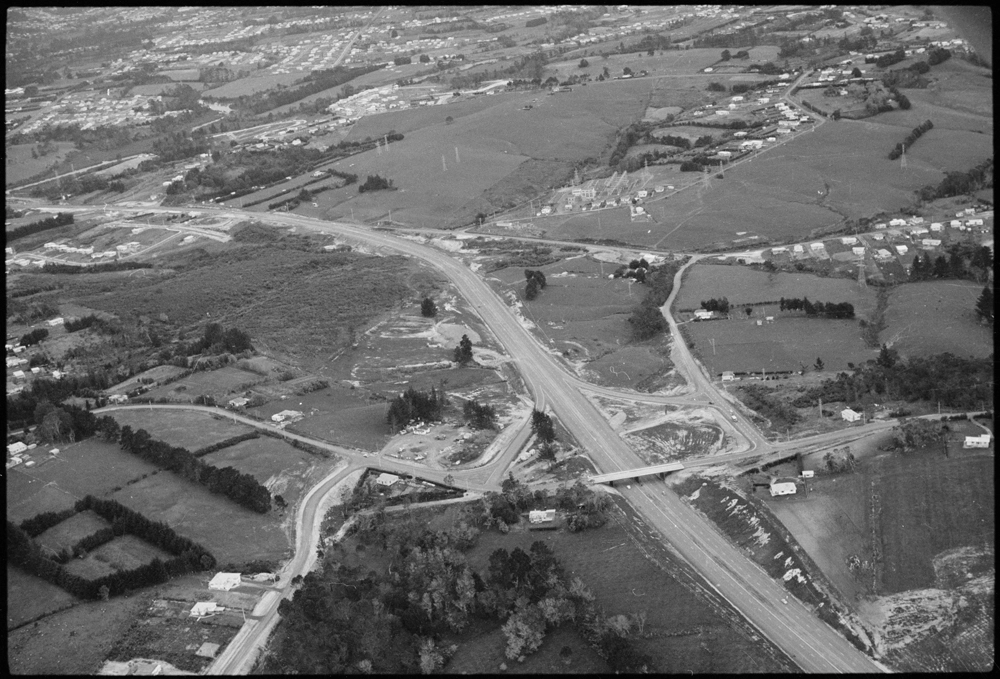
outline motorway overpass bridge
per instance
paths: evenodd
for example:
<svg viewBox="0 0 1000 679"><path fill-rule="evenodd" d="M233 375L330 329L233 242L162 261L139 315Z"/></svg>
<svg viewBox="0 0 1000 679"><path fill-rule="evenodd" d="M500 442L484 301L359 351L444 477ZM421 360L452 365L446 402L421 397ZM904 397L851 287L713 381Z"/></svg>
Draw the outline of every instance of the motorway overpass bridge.
<svg viewBox="0 0 1000 679"><path fill-rule="evenodd" d="M669 463L597 475L593 475L588 479L592 483L597 483L606 484L613 487L616 482L630 481L638 483L641 478L653 476L662 479L669 473L683 469L683 465L678 462Z"/></svg>

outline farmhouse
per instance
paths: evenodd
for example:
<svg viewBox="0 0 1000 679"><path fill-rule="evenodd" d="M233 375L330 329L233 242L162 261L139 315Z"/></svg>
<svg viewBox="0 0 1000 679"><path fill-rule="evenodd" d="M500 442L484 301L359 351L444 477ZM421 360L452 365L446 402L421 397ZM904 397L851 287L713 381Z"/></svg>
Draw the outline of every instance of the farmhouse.
<svg viewBox="0 0 1000 679"><path fill-rule="evenodd" d="M399 476L393 474L387 473L381 473L375 480L378 485L385 487L390 487L399 481Z"/></svg>
<svg viewBox="0 0 1000 679"><path fill-rule="evenodd" d="M230 400L228 403L231 407L237 408L246 406L249 403L249 399L244 397L238 397Z"/></svg>
<svg viewBox="0 0 1000 679"><path fill-rule="evenodd" d="M305 416L302 412L291 410L285 410L271 416L272 421L276 422L293 421L300 419Z"/></svg>
<svg viewBox="0 0 1000 679"><path fill-rule="evenodd" d="M769 489L772 497L777 496L793 494L797 493L797 487L794 479L790 478L783 478L779 477L771 479L769 486Z"/></svg>
<svg viewBox="0 0 1000 679"><path fill-rule="evenodd" d="M209 589L228 591L236 587L240 586L241 582L240 574L236 573L218 572L209 583Z"/></svg>
<svg viewBox="0 0 1000 679"><path fill-rule="evenodd" d="M16 442L7 446L8 454L15 455L21 453L27 450L27 445L22 442Z"/></svg>
<svg viewBox="0 0 1000 679"><path fill-rule="evenodd" d="M989 448L991 437L990 433L977 436L966 436L964 442L963 447L967 449L974 448Z"/></svg>
<svg viewBox="0 0 1000 679"><path fill-rule="evenodd" d="M713 312L702 309L698 309L694 313L696 320L707 320L713 318Z"/></svg>
<svg viewBox="0 0 1000 679"><path fill-rule="evenodd" d="M722 381L735 381L735 376L734 372L730 371L726 371L722 373Z"/></svg>
<svg viewBox="0 0 1000 679"><path fill-rule="evenodd" d="M849 408L842 410L841 413L842 419L848 422L855 422L861 420L861 414L858 413Z"/></svg>
<svg viewBox="0 0 1000 679"><path fill-rule="evenodd" d="M121 394L112 394L108 396L108 401L111 403L126 403L128 400L128 396Z"/></svg>
<svg viewBox="0 0 1000 679"><path fill-rule="evenodd" d="M845 245L853 245L857 243L857 238L852 236L851 236L841 238L841 243Z"/></svg>
<svg viewBox="0 0 1000 679"><path fill-rule="evenodd" d="M529 522L533 524L548 522L555 520L556 509L548 509L546 510L531 510L529 513Z"/></svg>

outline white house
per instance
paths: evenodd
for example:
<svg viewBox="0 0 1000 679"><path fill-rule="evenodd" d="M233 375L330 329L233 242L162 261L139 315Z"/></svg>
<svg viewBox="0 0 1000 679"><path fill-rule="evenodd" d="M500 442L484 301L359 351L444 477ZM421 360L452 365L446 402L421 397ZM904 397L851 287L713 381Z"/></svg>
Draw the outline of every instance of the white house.
<svg viewBox="0 0 1000 679"><path fill-rule="evenodd" d="M797 487L794 479L788 478L774 478L770 480L769 489L772 497L776 496L794 494L797 492Z"/></svg>
<svg viewBox="0 0 1000 679"><path fill-rule="evenodd" d="M894 247L899 255L903 255L907 253L908 249L906 245L899 244Z"/></svg>
<svg viewBox="0 0 1000 679"><path fill-rule="evenodd" d="M990 444L991 438L991 434L984 434L977 436L966 436L964 442L963 447L967 449L972 448L988 448Z"/></svg>
<svg viewBox="0 0 1000 679"><path fill-rule="evenodd" d="M15 455L21 453L27 450L27 445L22 442L16 442L7 446L8 454Z"/></svg>
<svg viewBox="0 0 1000 679"><path fill-rule="evenodd" d="M239 397L232 399L228 402L230 406L235 407L244 407L249 403L249 399L245 397Z"/></svg>
<svg viewBox="0 0 1000 679"><path fill-rule="evenodd" d="M390 487L397 482L398 482L400 477L396 475L388 473L381 473L375 480L378 485L386 487Z"/></svg>
<svg viewBox="0 0 1000 679"><path fill-rule="evenodd" d="M271 416L272 421L277 422L283 422L287 420L291 421L305 417L302 412L291 410L285 410Z"/></svg>
<svg viewBox="0 0 1000 679"><path fill-rule="evenodd" d="M722 373L722 381L735 381L735 377L734 372L730 371L726 371Z"/></svg>
<svg viewBox="0 0 1000 679"><path fill-rule="evenodd" d="M884 223L877 223L874 225L875 229L885 229L887 225Z"/></svg>
<svg viewBox="0 0 1000 679"><path fill-rule="evenodd" d="M529 522L535 524L553 521L555 519L556 509L548 509L546 510L531 510L529 513Z"/></svg>
<svg viewBox="0 0 1000 679"><path fill-rule="evenodd" d="M939 232L941 231L943 227L942 223L936 223L936 222L930 224L930 230L934 232Z"/></svg>
<svg viewBox="0 0 1000 679"><path fill-rule="evenodd" d="M702 309L698 309L694 313L696 320L707 320L713 318L713 312Z"/></svg>
<svg viewBox="0 0 1000 679"><path fill-rule="evenodd" d="M949 222L949 226L953 228L958 228L962 226L962 225L961 221L957 220L952 220Z"/></svg>
<svg viewBox="0 0 1000 679"><path fill-rule="evenodd" d="M108 396L108 401L111 403L125 403L128 401L128 397L123 394L112 394Z"/></svg>
<svg viewBox="0 0 1000 679"><path fill-rule="evenodd" d="M884 260L891 259L892 255L890 251L885 249L878 249L876 253L876 258Z"/></svg>
<svg viewBox="0 0 1000 679"><path fill-rule="evenodd" d="M857 246L852 248L852 251L854 255L860 256L864 256L865 252L865 248L861 246Z"/></svg>
<svg viewBox="0 0 1000 679"><path fill-rule="evenodd" d="M910 218L909 223L912 224L920 224L924 223L924 218L919 216L915 216Z"/></svg>
<svg viewBox="0 0 1000 679"><path fill-rule="evenodd" d="M239 573L218 572L209 583L209 589L228 591L241 585L241 578Z"/></svg>
<svg viewBox="0 0 1000 679"><path fill-rule="evenodd" d="M921 243L924 248L931 248L940 246L942 241L939 239L934 239L926 238L921 240Z"/></svg>
<svg viewBox="0 0 1000 679"><path fill-rule="evenodd" d="M966 226L983 226L984 223L982 219L970 219L966 221Z"/></svg>
<svg viewBox="0 0 1000 679"><path fill-rule="evenodd" d="M783 253L787 252L787 247L782 246L772 247L772 254L776 254Z"/></svg>
<svg viewBox="0 0 1000 679"><path fill-rule="evenodd" d="M858 413L849 408L845 408L841 413L842 419L848 422L855 422L860 420L862 416Z"/></svg>
<svg viewBox="0 0 1000 679"><path fill-rule="evenodd" d="M213 601L196 602L190 612L190 617L201 617L226 610Z"/></svg>
<svg viewBox="0 0 1000 679"><path fill-rule="evenodd" d="M51 327L53 327L64 324L64 318L60 317L57 317L46 322Z"/></svg>
<svg viewBox="0 0 1000 679"><path fill-rule="evenodd" d="M890 220L889 225L892 226L905 226L907 222L903 219L896 218L898 219L894 219Z"/></svg>
<svg viewBox="0 0 1000 679"><path fill-rule="evenodd" d="M929 233L928 228L918 227L911 230L911 234L915 236L917 235L921 235Z"/></svg>
<svg viewBox="0 0 1000 679"><path fill-rule="evenodd" d="M856 237L853 236L841 237L841 243L845 245L853 245L858 242Z"/></svg>
<svg viewBox="0 0 1000 679"><path fill-rule="evenodd" d="M810 244L810 248L815 251L818 251L824 249L824 244L821 242L815 242Z"/></svg>
<svg viewBox="0 0 1000 679"><path fill-rule="evenodd" d="M793 252L800 254L804 252L804 248L801 244L797 244L793 246Z"/></svg>

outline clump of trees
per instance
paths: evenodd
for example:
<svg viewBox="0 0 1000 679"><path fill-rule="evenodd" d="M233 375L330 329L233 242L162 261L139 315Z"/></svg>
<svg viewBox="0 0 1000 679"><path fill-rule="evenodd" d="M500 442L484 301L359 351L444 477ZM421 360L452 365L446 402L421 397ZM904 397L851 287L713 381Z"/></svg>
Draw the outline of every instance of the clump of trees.
<svg viewBox="0 0 1000 679"><path fill-rule="evenodd" d="M45 328L36 328L21 336L20 341L19 339L20 344L26 347L37 344L49 336L49 330Z"/></svg>
<svg viewBox="0 0 1000 679"><path fill-rule="evenodd" d="M778 301L780 311L791 310L803 310L807 316L821 316L838 319L847 319L854 318L855 314L853 305L849 303L835 303L811 302L807 297L799 298L782 298Z"/></svg>
<svg viewBox="0 0 1000 679"><path fill-rule="evenodd" d="M948 246L948 257L941 253L932 261L929 253L917 254L910 268L909 275L911 281L917 281L937 279L969 279L984 282L993 266L993 256L990 247L968 243L954 243Z"/></svg>
<svg viewBox="0 0 1000 679"><path fill-rule="evenodd" d="M437 308L435 302L430 297L425 297L421 303L421 315L428 318L435 317L437 314Z"/></svg>
<svg viewBox="0 0 1000 679"><path fill-rule="evenodd" d="M446 394L432 386L430 392L422 392L410 387L391 401L387 413L387 422L394 433L415 421L430 421L439 420L447 402Z"/></svg>
<svg viewBox="0 0 1000 679"><path fill-rule="evenodd" d="M905 148L911 147L914 142L927 131L933 128L933 123L929 119L912 130L910 134L905 138L903 142L898 143L889 154L888 159L893 160L898 159L903 153Z"/></svg>
<svg viewBox="0 0 1000 679"><path fill-rule="evenodd" d="M388 190L394 188L392 181L376 174L374 175L369 175L364 183L359 185L358 189L359 193L362 193L381 190Z"/></svg>
<svg viewBox="0 0 1000 679"><path fill-rule="evenodd" d="M74 217L72 213L57 213L55 216L44 219L15 228L5 232L5 244L9 244L17 239L40 232L57 228L74 223Z"/></svg>
<svg viewBox="0 0 1000 679"><path fill-rule="evenodd" d="M892 428L893 438L883 449L897 451L904 453L911 453L930 444L943 440L945 433L945 429L940 423L916 418L901 418L898 425Z"/></svg>
<svg viewBox="0 0 1000 679"><path fill-rule="evenodd" d="M547 413L535 409L532 413L531 431L542 443L553 443L556 439L556 435L553 423L551 418Z"/></svg>
<svg viewBox="0 0 1000 679"><path fill-rule="evenodd" d="M992 289L986 285L977 301L975 307L975 312L978 319L982 322L992 326L994 322L994 297Z"/></svg>
<svg viewBox="0 0 1000 679"><path fill-rule="evenodd" d="M525 269L524 273L526 280L525 298L529 300L534 300L537 296L540 290L545 288L547 284L543 271L535 270Z"/></svg>
<svg viewBox="0 0 1000 679"><path fill-rule="evenodd" d="M795 408L789 406L771 395L771 391L759 385L746 384L739 388L743 396L742 400L747 406L763 417L770 420L772 427L779 428L790 427L798 422L801 418Z"/></svg>
<svg viewBox="0 0 1000 679"><path fill-rule="evenodd" d="M495 429L497 426L497 415L495 407L488 404L482 404L475 400L467 400L463 407L463 415L473 428L480 429Z"/></svg>
<svg viewBox="0 0 1000 679"><path fill-rule="evenodd" d="M929 202L941 198L951 197L973 193L981 189L993 188L993 158L989 158L966 172L958 171L945 172L946 176L937 186L924 186L916 192L920 200Z"/></svg>
<svg viewBox="0 0 1000 679"><path fill-rule="evenodd" d="M722 313L723 314L729 314L730 306L729 300L725 297L717 298L713 298L700 303L702 309L709 311Z"/></svg>
<svg viewBox="0 0 1000 679"><path fill-rule="evenodd" d="M667 322L660 310L672 291L673 287L673 278L680 265L678 262L668 262L653 268L645 275L645 282L649 287L641 302L633 311L629 319L633 340L638 341L648 340L667 330L668 326Z"/></svg>
<svg viewBox="0 0 1000 679"><path fill-rule="evenodd" d="M237 354L242 352L254 350L248 333L235 327L226 329L220 323L211 322L206 325L203 337L193 342L185 348L185 354L190 355L204 353L215 355L225 353Z"/></svg>

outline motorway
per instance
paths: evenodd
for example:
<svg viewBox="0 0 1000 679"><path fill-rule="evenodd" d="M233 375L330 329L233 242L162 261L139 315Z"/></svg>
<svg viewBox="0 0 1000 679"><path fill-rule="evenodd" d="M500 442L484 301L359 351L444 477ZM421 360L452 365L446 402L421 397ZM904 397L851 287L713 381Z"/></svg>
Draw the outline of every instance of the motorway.
<svg viewBox="0 0 1000 679"><path fill-rule="evenodd" d="M623 491L623 495L712 586L803 670L813 672L874 672L882 669L791 597L788 604L781 603L785 591L730 543L705 519L685 503L662 481L648 481ZM349 224L328 222L286 213L282 214L243 213L248 217L279 225L307 228L361 240L376 248L400 252L432 264L451 280L510 354L518 360L519 368L539 410L548 406L584 448L602 473L645 466L567 376L564 369L529 333L491 288L463 263L438 250L381 232L372 231ZM694 361L683 340L674 335L673 349L676 367L684 374L693 390L717 404L728 402ZM737 414L741 433L758 448L767 444L752 425ZM669 305L679 290L680 272L665 310L673 334L678 328L669 313ZM308 532L308 524L302 525L302 533Z"/></svg>

